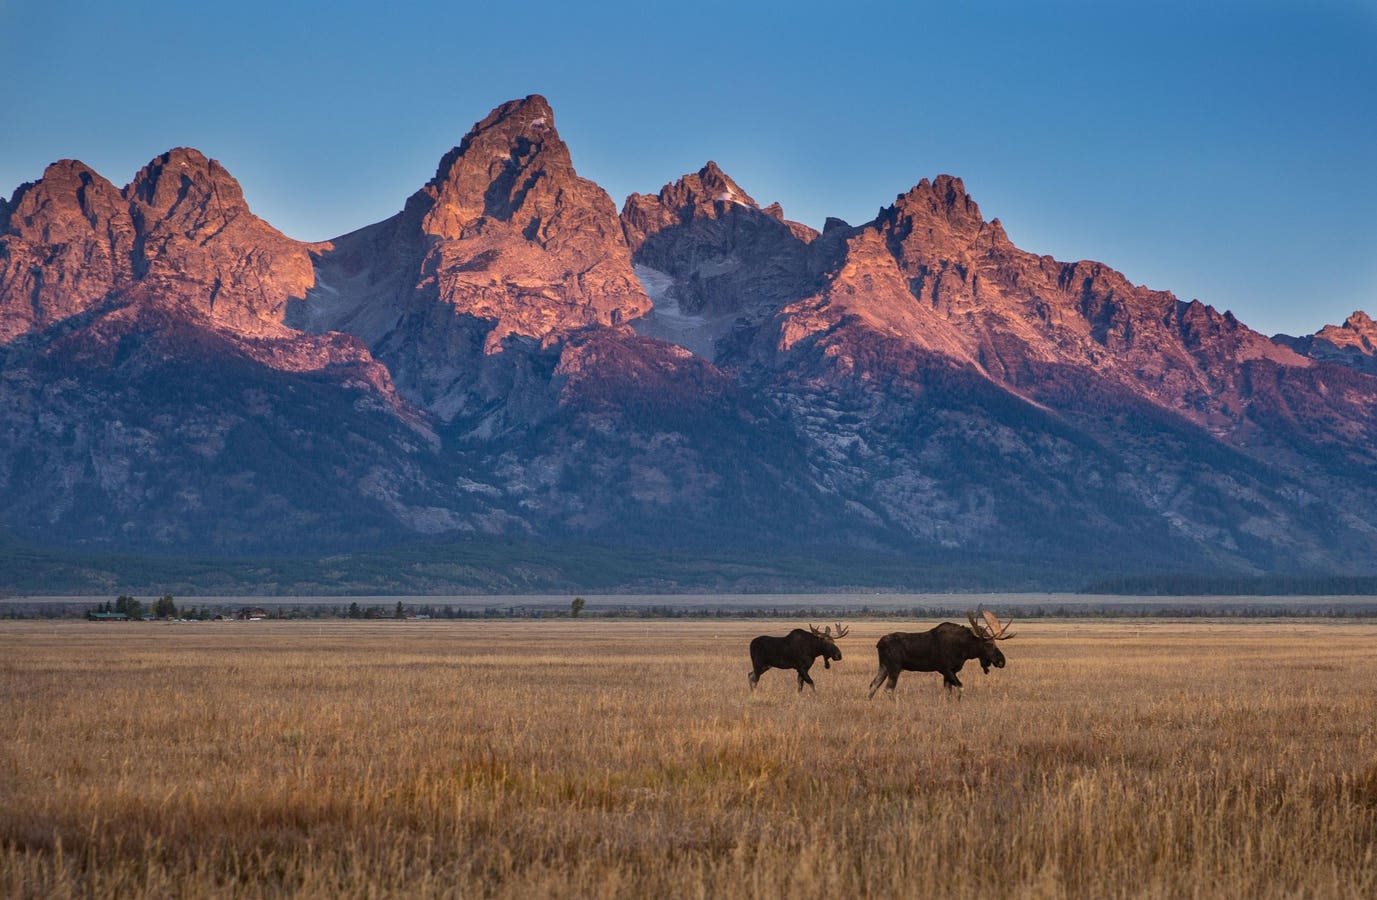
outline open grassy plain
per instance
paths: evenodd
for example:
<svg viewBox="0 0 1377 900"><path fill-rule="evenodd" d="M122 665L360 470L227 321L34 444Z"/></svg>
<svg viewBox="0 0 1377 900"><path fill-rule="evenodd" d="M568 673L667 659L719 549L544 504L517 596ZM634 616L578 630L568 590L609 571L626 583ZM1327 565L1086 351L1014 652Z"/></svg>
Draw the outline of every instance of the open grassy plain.
<svg viewBox="0 0 1377 900"><path fill-rule="evenodd" d="M841 664L814 667L817 695L796 695L792 672L770 671L750 696L746 644L755 633L785 633L792 621L526 621L135 624L0 622L0 894L8 897L389 896L632 897L1377 896L1377 625L1349 623L1017 623L1006 669L984 676L969 662L962 701L945 698L937 674L904 674L895 700L865 700L880 633L934 623L853 622Z"/></svg>

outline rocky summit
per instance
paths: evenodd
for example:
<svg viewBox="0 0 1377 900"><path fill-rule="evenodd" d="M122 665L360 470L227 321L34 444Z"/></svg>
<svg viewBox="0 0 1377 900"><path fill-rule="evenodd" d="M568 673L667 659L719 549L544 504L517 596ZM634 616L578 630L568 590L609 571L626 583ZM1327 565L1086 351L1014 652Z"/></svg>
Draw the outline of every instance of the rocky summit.
<svg viewBox="0 0 1377 900"><path fill-rule="evenodd" d="M1365 312L1358 310L1348 317L1342 325L1328 325L1311 335L1296 337L1285 335L1273 336L1276 342L1314 359L1346 365L1369 374L1377 374L1377 324Z"/></svg>
<svg viewBox="0 0 1377 900"><path fill-rule="evenodd" d="M1265 338L1226 312L1134 284L1102 262L1056 260L1020 249L952 175L924 178L860 226L830 218L820 233L757 201L714 162L617 206L602 188L578 175L544 97L504 103L473 126L395 216L321 244L295 242L253 214L231 174L195 149L174 149L152 161L121 189L77 161L61 160L0 204L0 517L12 540L50 549L192 554L321 554L421 540L526 540L666 551L886 557L989 570L1037 561L1044 571L1106 575L1159 571L1372 574L1377 568L1377 329L1363 312L1309 336Z"/></svg>

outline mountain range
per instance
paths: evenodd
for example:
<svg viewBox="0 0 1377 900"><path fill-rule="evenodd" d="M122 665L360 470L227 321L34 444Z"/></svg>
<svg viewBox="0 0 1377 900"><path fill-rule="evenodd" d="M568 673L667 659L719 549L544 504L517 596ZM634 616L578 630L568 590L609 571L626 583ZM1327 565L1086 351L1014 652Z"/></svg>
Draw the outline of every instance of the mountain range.
<svg viewBox="0 0 1377 900"><path fill-rule="evenodd" d="M321 556L430 540L438 547L507 540L656 551L903 559L1111 575L1153 571L1374 574L1377 563L1377 324L1361 312L1306 337L1265 336L1207 305L1136 285L1102 262L1057 260L1019 249L952 175L924 178L862 225L829 218L820 233L759 202L714 163L617 206L600 186L578 175L542 96L504 103L475 125L393 217L323 243L296 242L253 214L228 171L196 150L176 148L153 160L121 189L79 161L62 160L0 202L0 526L22 545L81 553Z"/></svg>

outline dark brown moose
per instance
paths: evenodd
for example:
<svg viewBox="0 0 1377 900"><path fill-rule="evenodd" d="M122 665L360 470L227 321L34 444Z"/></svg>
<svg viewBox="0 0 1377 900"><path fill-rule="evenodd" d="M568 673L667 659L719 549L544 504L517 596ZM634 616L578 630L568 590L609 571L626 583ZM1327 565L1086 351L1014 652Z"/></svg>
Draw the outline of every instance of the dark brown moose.
<svg viewBox="0 0 1377 900"><path fill-rule="evenodd" d="M981 620L968 611L969 627L947 621L925 632L917 633L896 632L885 635L878 642L879 671L870 685L869 697L873 698L880 685L887 680L886 692L893 695L901 671L939 672L948 691L955 687L959 700L962 684L956 674L968 659L978 659L986 675L991 667L1004 668L1006 660L995 642L1014 637L1007 632L1011 623L1001 624L993 612L980 610Z"/></svg>
<svg viewBox="0 0 1377 900"><path fill-rule="evenodd" d="M808 630L794 629L786 637L758 636L752 640L749 648L753 668L748 678L753 692L761 675L769 668L793 669L797 672L798 689L801 693L805 683L816 690L815 684L807 673L818 656L823 656L825 668L830 668L830 661L842 659L842 653L834 642L848 633L849 629L838 623L835 635L829 625L824 631L810 625Z"/></svg>

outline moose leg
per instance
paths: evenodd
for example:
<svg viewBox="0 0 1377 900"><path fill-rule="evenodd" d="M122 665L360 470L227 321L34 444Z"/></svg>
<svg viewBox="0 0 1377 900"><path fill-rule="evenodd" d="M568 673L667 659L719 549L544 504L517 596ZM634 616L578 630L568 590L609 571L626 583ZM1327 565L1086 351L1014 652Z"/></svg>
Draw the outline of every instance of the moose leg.
<svg viewBox="0 0 1377 900"><path fill-rule="evenodd" d="M962 689L962 684L956 676L954 672L943 670L941 673L944 679L944 684L949 697L953 688L955 688L958 701L960 700Z"/></svg>
<svg viewBox="0 0 1377 900"><path fill-rule="evenodd" d="M868 699L872 699L879 687L885 680L888 675L886 669L882 666L870 685Z"/></svg>
<svg viewBox="0 0 1377 900"><path fill-rule="evenodd" d="M875 678L871 682L868 699L872 699L879 687L887 680L886 693L893 699L900 670L896 668L890 669L882 665Z"/></svg>
<svg viewBox="0 0 1377 900"><path fill-rule="evenodd" d="M801 667L797 669L798 677L798 691L801 692L805 684L813 688L814 693L817 689L806 668Z"/></svg>
<svg viewBox="0 0 1377 900"><path fill-rule="evenodd" d="M770 667L768 661L763 657L766 655L761 652L753 644L750 655L752 666L752 670L749 676L751 690L754 691L760 678Z"/></svg>

